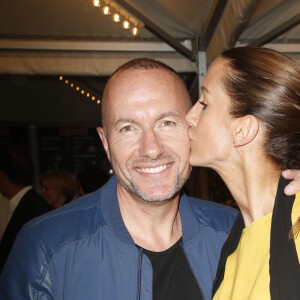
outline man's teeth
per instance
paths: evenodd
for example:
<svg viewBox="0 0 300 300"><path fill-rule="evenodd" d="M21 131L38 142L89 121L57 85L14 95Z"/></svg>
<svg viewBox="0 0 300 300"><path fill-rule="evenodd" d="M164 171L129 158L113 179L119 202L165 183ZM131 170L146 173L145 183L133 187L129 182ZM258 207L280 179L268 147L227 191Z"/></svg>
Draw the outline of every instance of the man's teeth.
<svg viewBox="0 0 300 300"><path fill-rule="evenodd" d="M153 168L143 168L139 169L138 167L137 171L139 172L148 173L157 173L162 171L166 169L170 164L168 165L164 165L159 167Z"/></svg>

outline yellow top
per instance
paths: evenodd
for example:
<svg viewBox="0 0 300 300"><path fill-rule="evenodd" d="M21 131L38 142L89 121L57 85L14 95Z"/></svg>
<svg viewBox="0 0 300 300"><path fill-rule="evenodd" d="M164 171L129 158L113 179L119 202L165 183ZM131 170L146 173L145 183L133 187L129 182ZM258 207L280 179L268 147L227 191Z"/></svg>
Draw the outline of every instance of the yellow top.
<svg viewBox="0 0 300 300"><path fill-rule="evenodd" d="M228 257L226 262L224 278L213 299L214 300L247 300L245 299L265 300L270 299L269 282L270 284L269 269L270 234L272 213L269 214L254 222L249 226L243 230L237 249ZM292 224L294 225L300 215L300 191L296 196L292 211ZM297 235L295 241L299 261L300 245L300 234Z"/></svg>

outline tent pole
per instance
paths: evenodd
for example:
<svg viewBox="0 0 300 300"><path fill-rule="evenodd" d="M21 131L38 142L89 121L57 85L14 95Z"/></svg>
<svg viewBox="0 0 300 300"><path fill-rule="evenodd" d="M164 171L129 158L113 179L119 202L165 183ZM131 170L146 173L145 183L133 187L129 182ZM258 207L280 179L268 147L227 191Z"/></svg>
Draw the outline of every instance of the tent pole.
<svg viewBox="0 0 300 300"><path fill-rule="evenodd" d="M199 51L198 54L198 74L199 92L199 97L201 94L201 87L204 80L204 78L206 74L207 70L207 66L206 53L205 51Z"/></svg>

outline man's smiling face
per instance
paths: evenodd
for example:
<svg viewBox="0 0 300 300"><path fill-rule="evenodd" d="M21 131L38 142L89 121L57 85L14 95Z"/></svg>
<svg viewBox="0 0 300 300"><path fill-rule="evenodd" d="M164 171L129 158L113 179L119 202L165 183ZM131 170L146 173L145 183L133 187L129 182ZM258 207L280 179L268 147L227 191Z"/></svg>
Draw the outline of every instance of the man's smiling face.
<svg viewBox="0 0 300 300"><path fill-rule="evenodd" d="M119 182L126 191L146 201L162 201L172 198L181 188L190 174L189 157L190 147L185 116L190 107L187 93L183 84L174 74L167 70L161 69L140 70L128 69L117 73L111 78L105 92L105 136L102 129L98 130L104 146Z"/></svg>

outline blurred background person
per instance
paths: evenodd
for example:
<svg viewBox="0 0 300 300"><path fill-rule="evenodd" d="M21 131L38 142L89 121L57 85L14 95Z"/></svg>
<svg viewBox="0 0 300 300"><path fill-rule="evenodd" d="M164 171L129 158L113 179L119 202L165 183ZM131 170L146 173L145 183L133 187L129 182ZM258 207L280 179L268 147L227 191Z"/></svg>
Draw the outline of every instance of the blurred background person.
<svg viewBox="0 0 300 300"><path fill-rule="evenodd" d="M50 170L41 175L40 183L41 185L41 194L44 199L55 208L57 208L69 202L73 199L76 194L76 183L72 173L68 171L63 169L57 170Z"/></svg>
<svg viewBox="0 0 300 300"><path fill-rule="evenodd" d="M95 191L105 184L108 180L109 179L109 175L102 169L98 166L94 165L87 165L89 166L82 167L78 173L77 175L77 179L80 191L80 196L90 193Z"/></svg>
<svg viewBox="0 0 300 300"><path fill-rule="evenodd" d="M9 207L7 213L9 214L2 217L7 219L8 223L1 239L0 246L0 273L12 247L17 234L23 225L28 221L53 209L53 207L43 200L32 187L32 169L31 162L27 154L23 149L15 148L5 148L0 151L0 187L1 193L9 199L8 203Z"/></svg>

